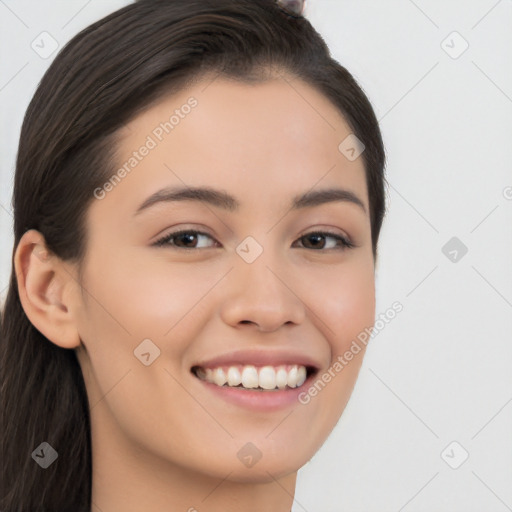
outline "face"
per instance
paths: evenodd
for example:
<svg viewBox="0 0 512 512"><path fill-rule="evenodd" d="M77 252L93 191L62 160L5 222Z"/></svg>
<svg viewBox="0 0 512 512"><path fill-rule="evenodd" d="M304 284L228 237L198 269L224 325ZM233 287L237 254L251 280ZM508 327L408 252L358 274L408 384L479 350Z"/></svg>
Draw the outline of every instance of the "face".
<svg viewBox="0 0 512 512"><path fill-rule="evenodd" d="M373 325L375 309L374 272L367 191L363 159L348 160L337 147L352 131L328 99L301 81L290 77L252 85L221 79L200 82L177 95L162 99L128 124L118 145L117 168L124 170L97 192L87 215L88 243L82 278L83 293L76 324L84 347L78 354L90 399L93 438L112 437L132 454L143 455L162 464L239 481L265 481L294 472L313 456L336 424L351 394L364 355L364 348L340 369L340 359L363 330Z"/></svg>

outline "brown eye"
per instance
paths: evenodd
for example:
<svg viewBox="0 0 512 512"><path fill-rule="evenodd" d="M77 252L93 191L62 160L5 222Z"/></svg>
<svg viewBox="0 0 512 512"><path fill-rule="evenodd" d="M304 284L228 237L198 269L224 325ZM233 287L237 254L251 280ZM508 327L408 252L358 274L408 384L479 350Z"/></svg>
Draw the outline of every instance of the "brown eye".
<svg viewBox="0 0 512 512"><path fill-rule="evenodd" d="M196 245L201 238L209 238L210 240L214 240L211 236L206 233L193 230L183 230L168 234L156 241L153 245L161 247L162 246L169 246L184 249L196 249L201 248ZM209 246L213 248L213 245Z"/></svg>
<svg viewBox="0 0 512 512"><path fill-rule="evenodd" d="M306 249L310 249L319 250L326 249L326 243L325 239L331 239L335 240L334 247L331 242L331 247L327 247L327 250L332 249L341 249L341 250L349 248L354 247L354 244L344 237L337 234L326 232L312 232L302 236L299 240L304 240L307 242L302 244Z"/></svg>

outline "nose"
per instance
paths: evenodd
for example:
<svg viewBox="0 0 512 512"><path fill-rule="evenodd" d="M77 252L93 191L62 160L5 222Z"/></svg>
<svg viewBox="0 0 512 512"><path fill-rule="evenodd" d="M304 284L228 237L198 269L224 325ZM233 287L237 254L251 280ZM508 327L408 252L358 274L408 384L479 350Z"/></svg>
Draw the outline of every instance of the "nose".
<svg viewBox="0 0 512 512"><path fill-rule="evenodd" d="M282 266L278 266L275 261L266 257L264 252L257 260L249 264L242 260L237 261L235 267L229 275L226 289L227 293L221 307L221 317L226 324L238 328L242 325L248 324L259 331L266 332L277 331L282 325L298 325L302 323L305 317L305 305L295 289L298 276L292 276L288 266L287 272Z"/></svg>

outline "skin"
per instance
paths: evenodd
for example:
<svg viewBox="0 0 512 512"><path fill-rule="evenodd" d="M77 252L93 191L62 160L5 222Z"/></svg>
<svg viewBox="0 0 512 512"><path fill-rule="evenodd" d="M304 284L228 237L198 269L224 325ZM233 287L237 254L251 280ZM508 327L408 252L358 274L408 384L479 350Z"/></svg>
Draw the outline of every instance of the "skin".
<svg viewBox="0 0 512 512"><path fill-rule="evenodd" d="M265 351L283 348L309 355L320 364L320 376L345 352L360 332L373 325L375 312L374 264L363 158L349 161L337 147L352 131L338 111L324 96L299 79L284 75L253 86L220 78L199 82L178 94L164 98L131 121L121 133L118 155L119 167L173 111L195 96L199 104L102 200L94 199L87 212L88 245L79 282L78 267L47 252L42 235L33 229L24 234L14 257L22 305L32 323L53 343L76 351L84 376L91 409L93 464L92 512L187 511L229 512L235 510L288 512L292 505L297 472L316 452L333 429L349 400L364 354L364 349L307 405L296 403L274 412L254 412L229 403L213 394L190 372L192 364L243 348ZM184 185L219 188L239 199L240 211L232 212L198 201L159 203L134 217L134 212L147 197L164 186ZM295 195L330 187L349 189L361 199L367 211L345 200L290 212L288 204ZM208 232L185 249L152 245L159 237L184 228ZM237 254L236 247L250 234L264 250L250 265ZM148 367L134 357L134 350L147 337L162 351ZM322 229L347 236L357 247L345 249L329 237L316 242L302 236ZM262 453L262 458L249 469L236 454L249 441Z"/></svg>

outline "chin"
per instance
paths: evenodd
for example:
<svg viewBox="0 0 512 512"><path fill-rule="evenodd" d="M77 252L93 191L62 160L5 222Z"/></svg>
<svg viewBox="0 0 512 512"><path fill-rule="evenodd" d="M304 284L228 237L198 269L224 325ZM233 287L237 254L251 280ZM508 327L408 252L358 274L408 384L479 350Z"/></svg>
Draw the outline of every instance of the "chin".
<svg viewBox="0 0 512 512"><path fill-rule="evenodd" d="M295 473L309 461L316 451L314 447L307 447L304 441L296 441L292 444L281 439L270 442L263 437L260 441L255 441L254 445L250 442L243 444L242 448L238 448L235 453L237 459L235 465L230 458L228 471L233 471L229 477L230 481L261 483L266 483L286 476Z"/></svg>
<svg viewBox="0 0 512 512"><path fill-rule="evenodd" d="M276 462L270 461L264 462L262 458L258 463L251 467L245 467L241 464L234 468L231 464L231 469L228 468L224 476L231 471L227 480L234 482L243 483L262 484L269 483L295 473L308 461L306 459L301 463L294 461Z"/></svg>

